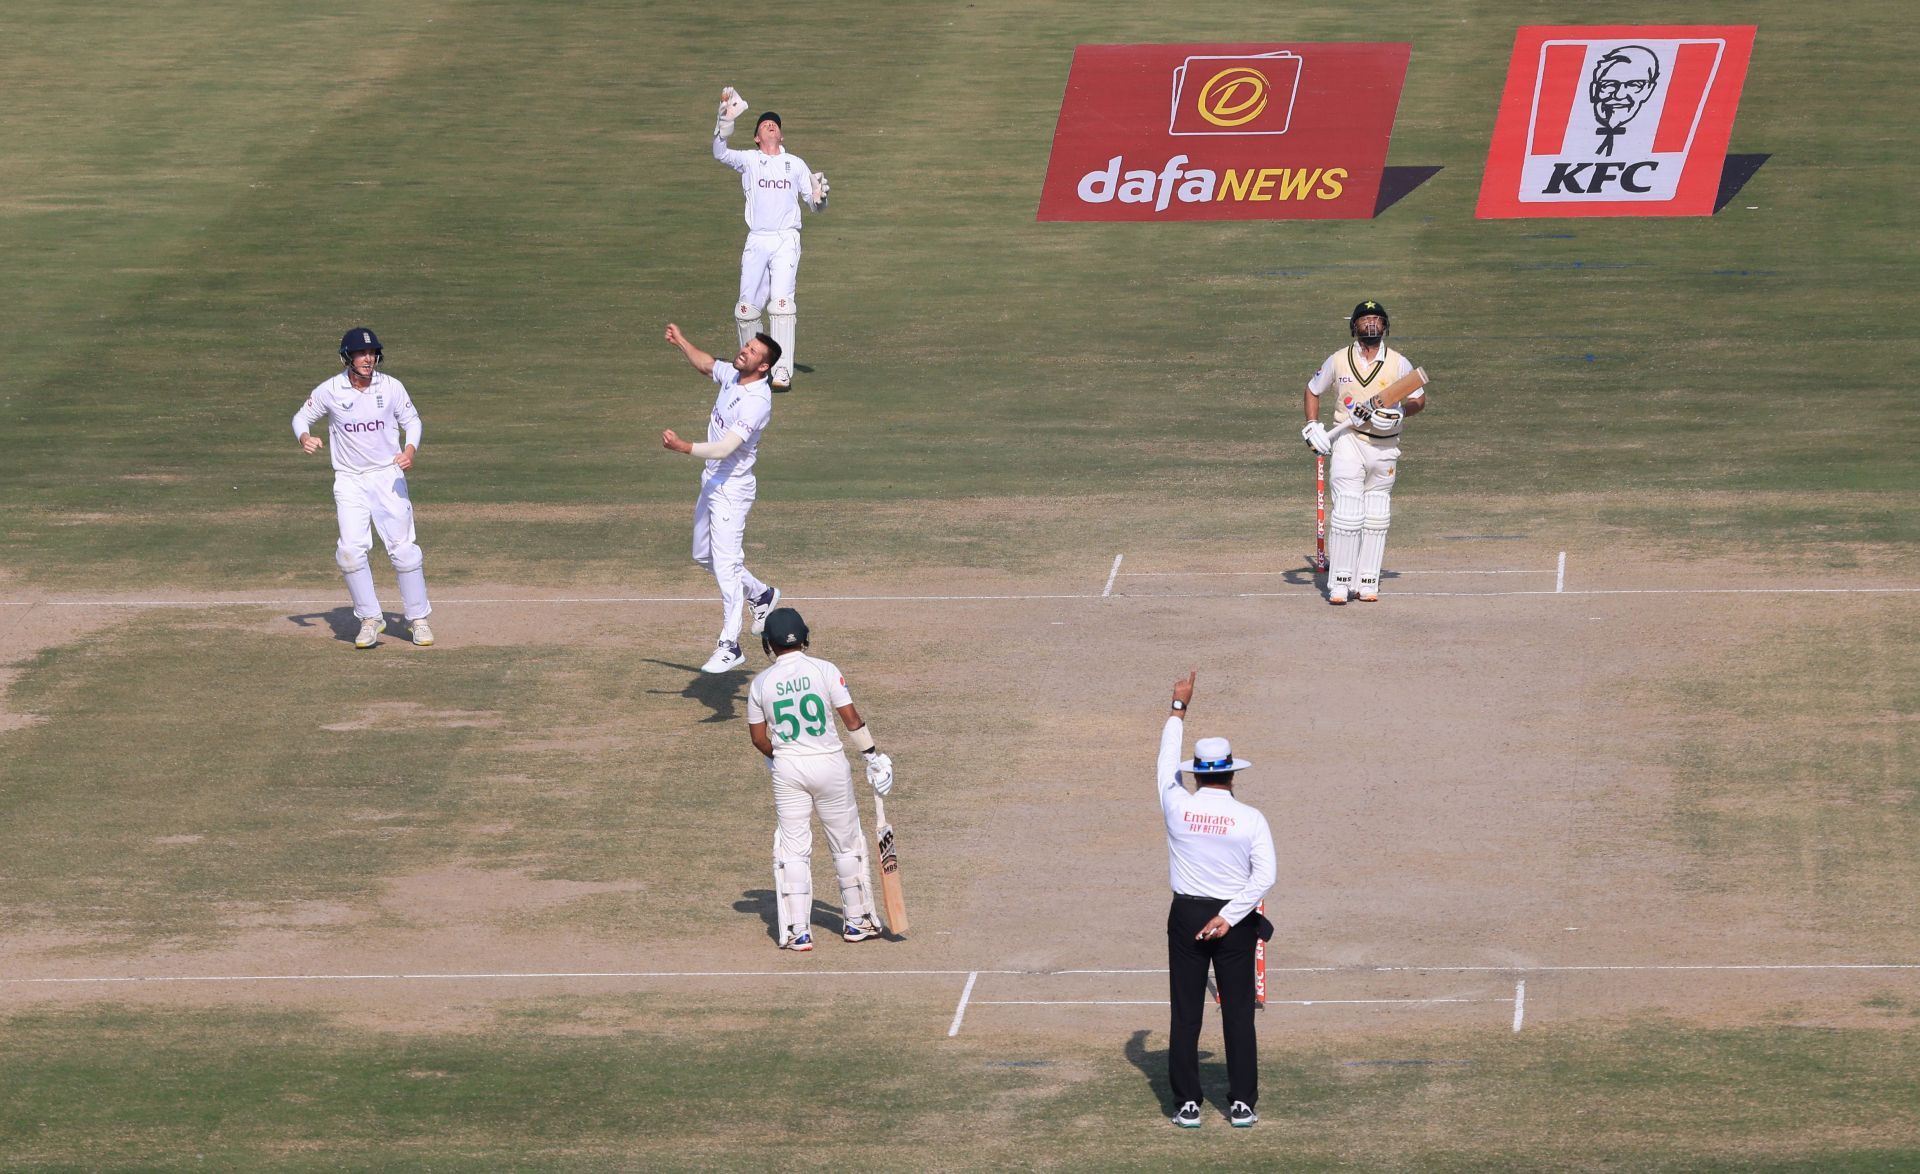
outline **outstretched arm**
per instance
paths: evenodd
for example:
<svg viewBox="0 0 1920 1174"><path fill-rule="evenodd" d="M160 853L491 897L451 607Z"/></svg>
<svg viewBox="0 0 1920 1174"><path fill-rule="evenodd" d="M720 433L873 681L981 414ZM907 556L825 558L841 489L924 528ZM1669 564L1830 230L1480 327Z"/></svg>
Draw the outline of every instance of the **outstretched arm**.
<svg viewBox="0 0 1920 1174"><path fill-rule="evenodd" d="M714 356L699 349L689 341L675 324L670 322L666 327L665 336L666 341L680 349L691 365L703 375L711 375L715 362Z"/></svg>
<svg viewBox="0 0 1920 1174"><path fill-rule="evenodd" d="M1179 766L1184 729L1184 715L1193 695L1197 669L1174 685L1172 699L1179 706L1173 707L1163 729L1157 764L1157 789L1163 795L1168 789L1181 786Z"/></svg>

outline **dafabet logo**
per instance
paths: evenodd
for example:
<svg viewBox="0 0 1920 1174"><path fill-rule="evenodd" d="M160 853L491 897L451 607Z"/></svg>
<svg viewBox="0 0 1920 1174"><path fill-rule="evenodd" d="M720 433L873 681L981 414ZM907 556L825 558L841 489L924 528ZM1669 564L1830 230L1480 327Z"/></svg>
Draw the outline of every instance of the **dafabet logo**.
<svg viewBox="0 0 1920 1174"><path fill-rule="evenodd" d="M1710 215L1713 207L1755 33L1753 26L1629 26L1621 27L1529 27L1519 29L1476 211L1481 218L1649 215Z"/></svg>
<svg viewBox="0 0 1920 1174"><path fill-rule="evenodd" d="M1040 220L1132 220L1367 218L1373 214L1410 47L1405 44L1295 44L1287 45L1080 45L1073 59L1039 207Z"/></svg>

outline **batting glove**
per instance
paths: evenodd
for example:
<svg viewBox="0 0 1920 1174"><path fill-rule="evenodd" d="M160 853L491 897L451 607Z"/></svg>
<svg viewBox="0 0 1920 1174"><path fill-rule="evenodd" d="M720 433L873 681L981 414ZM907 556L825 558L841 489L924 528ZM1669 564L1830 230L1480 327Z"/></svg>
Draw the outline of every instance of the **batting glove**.
<svg viewBox="0 0 1920 1174"><path fill-rule="evenodd" d="M1331 443L1326 428L1318 421L1311 421L1303 428L1301 435L1306 444L1315 452L1324 456L1331 453Z"/></svg>
<svg viewBox="0 0 1920 1174"><path fill-rule="evenodd" d="M1362 402L1353 403L1348 406L1349 414L1355 423L1363 425L1368 423L1372 419L1374 412L1380 408L1378 397L1374 397Z"/></svg>
<svg viewBox="0 0 1920 1174"><path fill-rule="evenodd" d="M890 793L893 783L893 767L890 757L883 753L876 752L866 756L866 778L877 794L883 797Z"/></svg>

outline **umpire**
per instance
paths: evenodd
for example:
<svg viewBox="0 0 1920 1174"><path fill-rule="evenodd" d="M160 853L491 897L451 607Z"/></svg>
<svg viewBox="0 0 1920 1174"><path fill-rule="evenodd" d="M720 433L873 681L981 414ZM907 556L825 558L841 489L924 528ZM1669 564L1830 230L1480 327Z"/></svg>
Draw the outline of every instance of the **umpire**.
<svg viewBox="0 0 1920 1174"><path fill-rule="evenodd" d="M1193 696L1196 671L1173 686L1170 716L1162 732L1157 765L1158 789L1166 825L1173 898L1167 922L1171 1008L1169 1075L1178 1110L1173 1123L1195 1129L1202 1123L1198 1049L1209 962L1213 967L1220 996L1231 1104L1227 1116L1234 1127L1249 1127L1257 1122L1258 1063L1255 1021L1255 944L1272 936L1272 925L1254 910L1276 879L1275 851L1267 821L1260 811L1238 801L1231 792L1235 773L1252 765L1234 757L1227 738L1206 738L1196 741L1194 760L1181 762L1184 717ZM1195 788L1190 794L1181 782L1182 769L1194 774Z"/></svg>

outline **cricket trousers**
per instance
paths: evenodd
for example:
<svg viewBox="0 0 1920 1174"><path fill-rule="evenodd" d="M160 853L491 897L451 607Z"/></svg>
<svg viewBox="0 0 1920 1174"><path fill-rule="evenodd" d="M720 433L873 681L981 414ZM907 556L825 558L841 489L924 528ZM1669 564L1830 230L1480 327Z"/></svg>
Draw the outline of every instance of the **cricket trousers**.
<svg viewBox="0 0 1920 1174"><path fill-rule="evenodd" d="M1254 1107L1258 1099L1258 1064L1255 1019L1255 951L1261 918L1252 912L1220 938L1200 942L1195 935L1227 904L1227 900L1176 895L1172 902L1167 923L1171 1015L1168 1069L1175 1104L1205 1103L1200 1086L1199 1039L1207 993L1207 972L1211 964L1219 990L1230 1098Z"/></svg>

